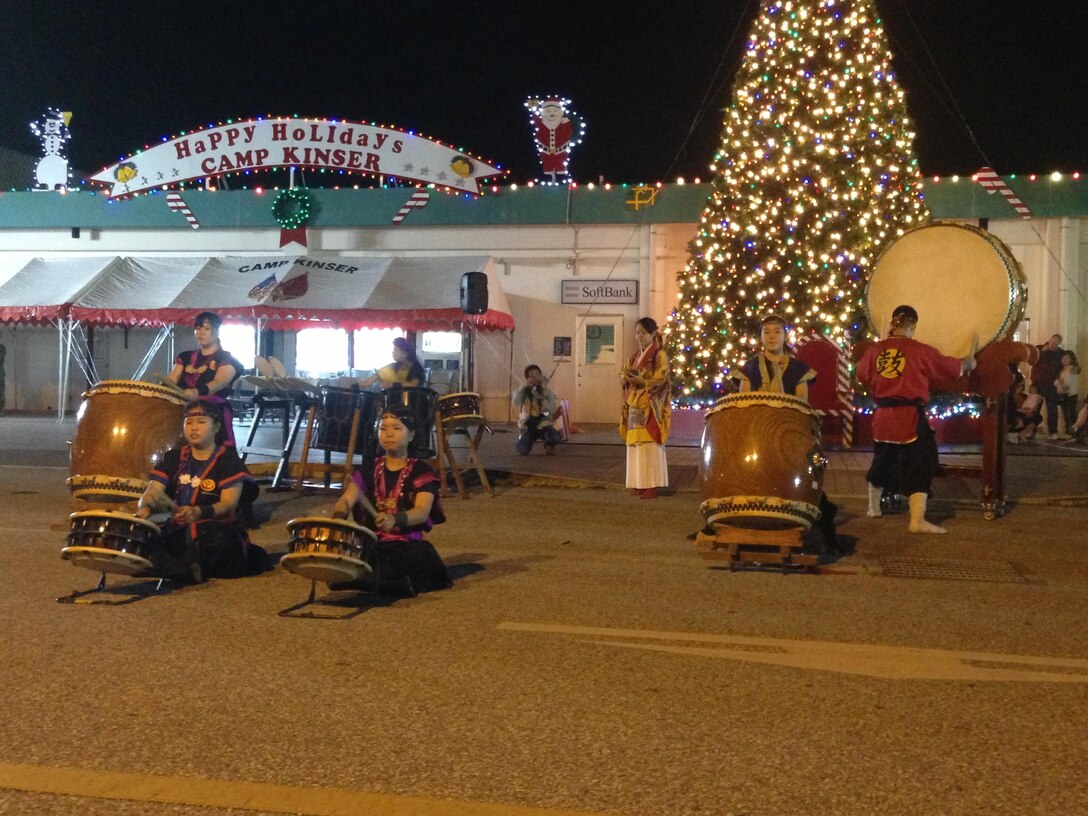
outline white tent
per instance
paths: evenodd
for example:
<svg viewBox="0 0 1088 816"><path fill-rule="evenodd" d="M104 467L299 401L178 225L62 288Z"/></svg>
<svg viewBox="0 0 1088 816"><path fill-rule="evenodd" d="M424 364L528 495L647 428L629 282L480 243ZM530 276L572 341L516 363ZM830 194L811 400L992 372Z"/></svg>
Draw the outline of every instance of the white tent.
<svg viewBox="0 0 1088 816"><path fill-rule="evenodd" d="M490 256L409 257L377 256L360 257L328 254L284 255L255 256L161 256L139 257L88 256L60 259L33 259L8 276L0 275L0 323L54 323L61 331L59 415L63 416L69 357L72 353L76 324L168 327L177 322L188 322L204 310L216 311L222 318L253 320L259 328L294 329L324 325L343 329L397 327L412 330L511 330L515 325ZM488 308L481 314L465 314L461 309L462 275L472 272L487 276Z"/></svg>
<svg viewBox="0 0 1088 816"><path fill-rule="evenodd" d="M122 264L108 269L71 301L71 317L91 324L160 325L191 320L199 312L210 309L226 319L258 319L269 328L299 328L322 323L343 328L398 326L413 330L448 330L468 324L479 330L504 330L514 328L510 310L489 256L441 257L357 257L314 255L230 256L203 258L124 258ZM461 276L469 272L483 273L488 279L489 308L481 315L464 314L460 307ZM2 309L4 287L0 287L0 305Z"/></svg>

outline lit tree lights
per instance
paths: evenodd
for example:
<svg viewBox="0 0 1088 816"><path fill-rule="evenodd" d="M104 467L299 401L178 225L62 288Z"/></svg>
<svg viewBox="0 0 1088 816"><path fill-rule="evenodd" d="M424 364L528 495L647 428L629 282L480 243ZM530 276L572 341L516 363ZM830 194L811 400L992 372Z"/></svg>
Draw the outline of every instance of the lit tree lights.
<svg viewBox="0 0 1088 816"><path fill-rule="evenodd" d="M712 164L712 191L680 282L678 301L665 329L679 397L696 400L720 397L730 370L754 354L760 343L760 317L774 311L790 323L791 338L816 330L837 342L864 330L863 295L870 264L889 240L928 221L904 95L895 81L885 35L872 0L762 0L725 115L721 144Z"/></svg>

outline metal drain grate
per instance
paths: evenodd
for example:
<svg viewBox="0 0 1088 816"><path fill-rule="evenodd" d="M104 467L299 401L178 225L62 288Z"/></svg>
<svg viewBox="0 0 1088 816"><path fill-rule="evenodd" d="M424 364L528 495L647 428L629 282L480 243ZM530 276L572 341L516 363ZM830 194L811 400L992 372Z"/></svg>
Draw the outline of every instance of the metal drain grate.
<svg viewBox="0 0 1088 816"><path fill-rule="evenodd" d="M1027 583L1028 579L1023 575L1009 562L993 561L880 556L879 560L885 575L893 577L921 578L970 581Z"/></svg>

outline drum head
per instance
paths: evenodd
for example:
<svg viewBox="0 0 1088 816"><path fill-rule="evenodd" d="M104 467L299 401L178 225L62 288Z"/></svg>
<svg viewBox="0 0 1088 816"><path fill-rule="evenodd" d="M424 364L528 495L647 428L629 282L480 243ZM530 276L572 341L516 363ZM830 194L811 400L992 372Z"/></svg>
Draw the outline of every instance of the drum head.
<svg viewBox="0 0 1088 816"><path fill-rule="evenodd" d="M1022 269L1007 246L988 232L968 225L939 223L912 230L891 243L875 261L866 294L866 308L871 328L882 337L887 335L893 310L900 305L911 305L918 313L920 319L913 339L932 345L947 356L964 357L970 354L974 342L981 348L993 341L1008 339L1022 320L1026 303L1026 283Z"/></svg>
<svg viewBox="0 0 1088 816"><path fill-rule="evenodd" d="M281 558L280 565L288 571L308 579L328 583L347 582L357 580L371 573L371 568L365 561L347 555L326 553L288 553Z"/></svg>
<svg viewBox="0 0 1088 816"><path fill-rule="evenodd" d="M90 569L96 572L128 575L133 576L148 573L153 565L149 560L134 554L110 549L86 546L69 546L62 549L61 553L62 559L67 560L78 566Z"/></svg>

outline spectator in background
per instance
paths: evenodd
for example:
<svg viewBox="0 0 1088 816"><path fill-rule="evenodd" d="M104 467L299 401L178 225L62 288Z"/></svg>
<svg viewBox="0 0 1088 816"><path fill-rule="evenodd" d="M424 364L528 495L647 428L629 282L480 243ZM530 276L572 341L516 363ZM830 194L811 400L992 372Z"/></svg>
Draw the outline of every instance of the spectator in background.
<svg viewBox="0 0 1088 816"><path fill-rule="evenodd" d="M1063 415L1065 431L1058 435L1058 439L1071 439L1076 420L1078 397L1078 384L1080 369L1076 356L1072 351L1065 351L1061 358L1061 371L1054 383L1058 398L1058 404Z"/></svg>
<svg viewBox="0 0 1088 816"><path fill-rule="evenodd" d="M540 366L531 364L524 369L525 384L514 393L513 405L519 409L518 427L520 431L516 446L519 455L529 455L536 440L543 440L546 454L550 455L554 454L556 445L560 443L560 436L553 424L553 419L558 403L556 395L546 384Z"/></svg>
<svg viewBox="0 0 1088 816"><path fill-rule="evenodd" d="M1055 383L1061 372L1061 362L1064 351L1061 347L1062 335L1054 334L1047 342L1038 346L1040 352L1038 361L1031 368L1030 384L1036 388L1043 399L1048 432L1053 440L1057 438L1058 416L1058 394Z"/></svg>

